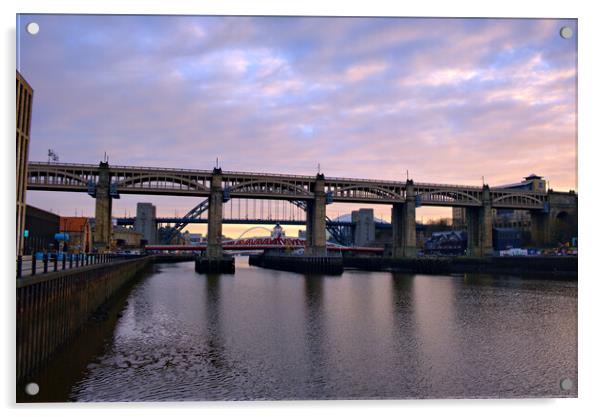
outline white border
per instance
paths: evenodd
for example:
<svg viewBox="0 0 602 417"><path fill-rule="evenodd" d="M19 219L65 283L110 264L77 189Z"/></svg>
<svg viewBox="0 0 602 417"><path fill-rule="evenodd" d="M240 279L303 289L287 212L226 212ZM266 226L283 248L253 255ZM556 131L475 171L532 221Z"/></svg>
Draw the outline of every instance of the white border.
<svg viewBox="0 0 602 417"><path fill-rule="evenodd" d="M17 4L2 3L3 47L3 75L2 125L5 129L4 151L3 200L1 218L11 220L2 240L3 291L4 301L2 354L1 381L2 404L11 415L79 415L83 411L92 416L104 416L107 412L124 411L137 415L160 416L174 412L185 415L198 415L200 411L209 415L229 415L237 413L248 415L280 415L284 412L291 415L321 414L339 412L348 416L363 415L374 410L380 415L397 415L401 412L418 412L433 415L472 415L505 416L519 412L564 416L585 413L595 409L600 383L600 316L601 277L594 258L599 250L599 216L602 200L596 196L596 179L600 177L600 142L602 138L600 126L600 106L594 106L601 91L599 79L602 72L598 42L602 37L602 22L591 1L549 1L537 3L520 0L506 0L496 3L470 0L401 2L375 0L365 1L335 1L313 0L291 1L198 1L193 0L141 1L98 0L82 2L63 0L22 0ZM14 174L13 121L15 50L15 16L17 12L28 13L206 14L320 15L375 16L522 17L566 17L579 19L579 193L580 200L579 341L579 399L559 400L488 400L297 402L126 404L84 404L25 407L14 405L14 346L14 285L12 280L14 275Z"/></svg>

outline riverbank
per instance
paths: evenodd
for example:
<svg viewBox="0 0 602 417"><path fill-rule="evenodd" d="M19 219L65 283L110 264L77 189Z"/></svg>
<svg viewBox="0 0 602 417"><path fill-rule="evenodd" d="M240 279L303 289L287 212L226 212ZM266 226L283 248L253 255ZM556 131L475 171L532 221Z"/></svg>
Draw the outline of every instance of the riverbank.
<svg viewBox="0 0 602 417"><path fill-rule="evenodd" d="M85 325L93 314L117 292L147 267L152 260L151 256L133 259L123 260L102 264L98 264L19 279L16 284L17 330L16 361L17 381L21 381L30 374L40 368Z"/></svg>
<svg viewBox="0 0 602 417"><path fill-rule="evenodd" d="M490 257L486 258L468 257L438 257L404 258L395 259L389 258L365 257L343 257L343 264L345 268L373 271L386 271L431 274L476 273L506 274L513 275L528 275L533 278L550 279L560 279L577 280L578 262L578 257L532 257L527 256L523 257Z"/></svg>
<svg viewBox="0 0 602 417"><path fill-rule="evenodd" d="M272 269L307 274L340 275L344 272L344 267L342 257L326 257L298 256L265 254L259 255L249 255L249 265Z"/></svg>

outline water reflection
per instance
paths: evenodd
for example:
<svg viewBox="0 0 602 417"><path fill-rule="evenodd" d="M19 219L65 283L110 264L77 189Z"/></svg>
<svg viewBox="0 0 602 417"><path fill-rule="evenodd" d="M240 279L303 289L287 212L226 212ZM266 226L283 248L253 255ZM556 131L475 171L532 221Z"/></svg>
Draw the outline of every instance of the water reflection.
<svg viewBox="0 0 602 417"><path fill-rule="evenodd" d="M416 336L420 344L420 348L417 353L420 358L421 368L418 373L423 376L434 386L439 387L450 396L457 396L461 394L461 385L456 379L461 373L457 371L462 359L459 353L456 317L456 300L454 292L454 281L446 277L430 276L421 276L420 279L415 280L412 291L412 298L414 302L413 312L415 319L417 332Z"/></svg>
<svg viewBox="0 0 602 417"><path fill-rule="evenodd" d="M402 388L396 392L403 392L405 398L420 398L425 397L426 393L430 392L430 388L426 382L428 380L422 371L429 368L428 360L420 352L422 344L418 336L418 325L415 314L414 286L416 278L414 274L391 273L391 303L392 307L391 316L393 332L393 339L399 341L399 347L396 352L395 365L398 369L403 369L403 377L400 381ZM388 395L395 396L395 390Z"/></svg>
<svg viewBox="0 0 602 417"><path fill-rule="evenodd" d="M305 339L308 363L309 365L307 375L304 379L303 385L301 391L304 398L320 397L324 396L328 386L323 369L329 365L327 348L328 344L327 337L327 318L325 313L323 304L324 300L324 281L329 278L319 275L304 275L303 277L305 300Z"/></svg>
<svg viewBox="0 0 602 417"><path fill-rule="evenodd" d="M206 313L203 321L207 329L205 337L203 341L204 345L204 352L211 368L208 378L219 381L219 377L222 373L226 374L230 371L225 354L225 349L222 342L221 329L220 306L220 274L208 274L205 279L205 304Z"/></svg>

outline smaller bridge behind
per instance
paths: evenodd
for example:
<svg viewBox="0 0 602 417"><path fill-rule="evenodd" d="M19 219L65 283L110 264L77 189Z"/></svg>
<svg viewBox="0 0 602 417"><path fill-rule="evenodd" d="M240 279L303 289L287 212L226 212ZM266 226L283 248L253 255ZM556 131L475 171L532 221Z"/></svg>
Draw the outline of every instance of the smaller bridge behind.
<svg viewBox="0 0 602 417"><path fill-rule="evenodd" d="M223 250L244 251L246 250L251 251L276 249L293 251L306 248L306 240L301 238L277 237L254 237L252 238L245 238L228 240L224 240L221 245ZM146 245L145 251L190 252L204 252L207 248L207 244L202 244L198 245ZM329 242L326 243L326 250L333 252L381 253L383 252L383 248L373 247L347 247Z"/></svg>

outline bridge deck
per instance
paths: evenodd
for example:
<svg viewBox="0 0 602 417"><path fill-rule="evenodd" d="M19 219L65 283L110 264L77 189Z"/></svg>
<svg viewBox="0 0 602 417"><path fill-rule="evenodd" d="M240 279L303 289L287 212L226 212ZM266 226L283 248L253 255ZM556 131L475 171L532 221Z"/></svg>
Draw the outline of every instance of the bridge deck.
<svg viewBox="0 0 602 417"><path fill-rule="evenodd" d="M109 166L111 182L116 192L120 194L134 194L209 197L212 171L172 168L133 167L125 166ZM227 190L231 198L241 198L287 200L309 200L313 198L312 189L317 177L302 175L224 171L221 175L223 189ZM29 190L37 190L75 192L88 192L98 180L100 167L95 165L59 163L29 162L27 185ZM326 177L324 181L325 190L333 202L388 204L404 202L406 198L407 183L401 181L332 177ZM460 185L425 183L415 182L413 185L418 205L470 207L482 205L483 187L468 185ZM543 209L548 197L548 193L525 190L492 188L490 192L492 207L516 209Z"/></svg>

